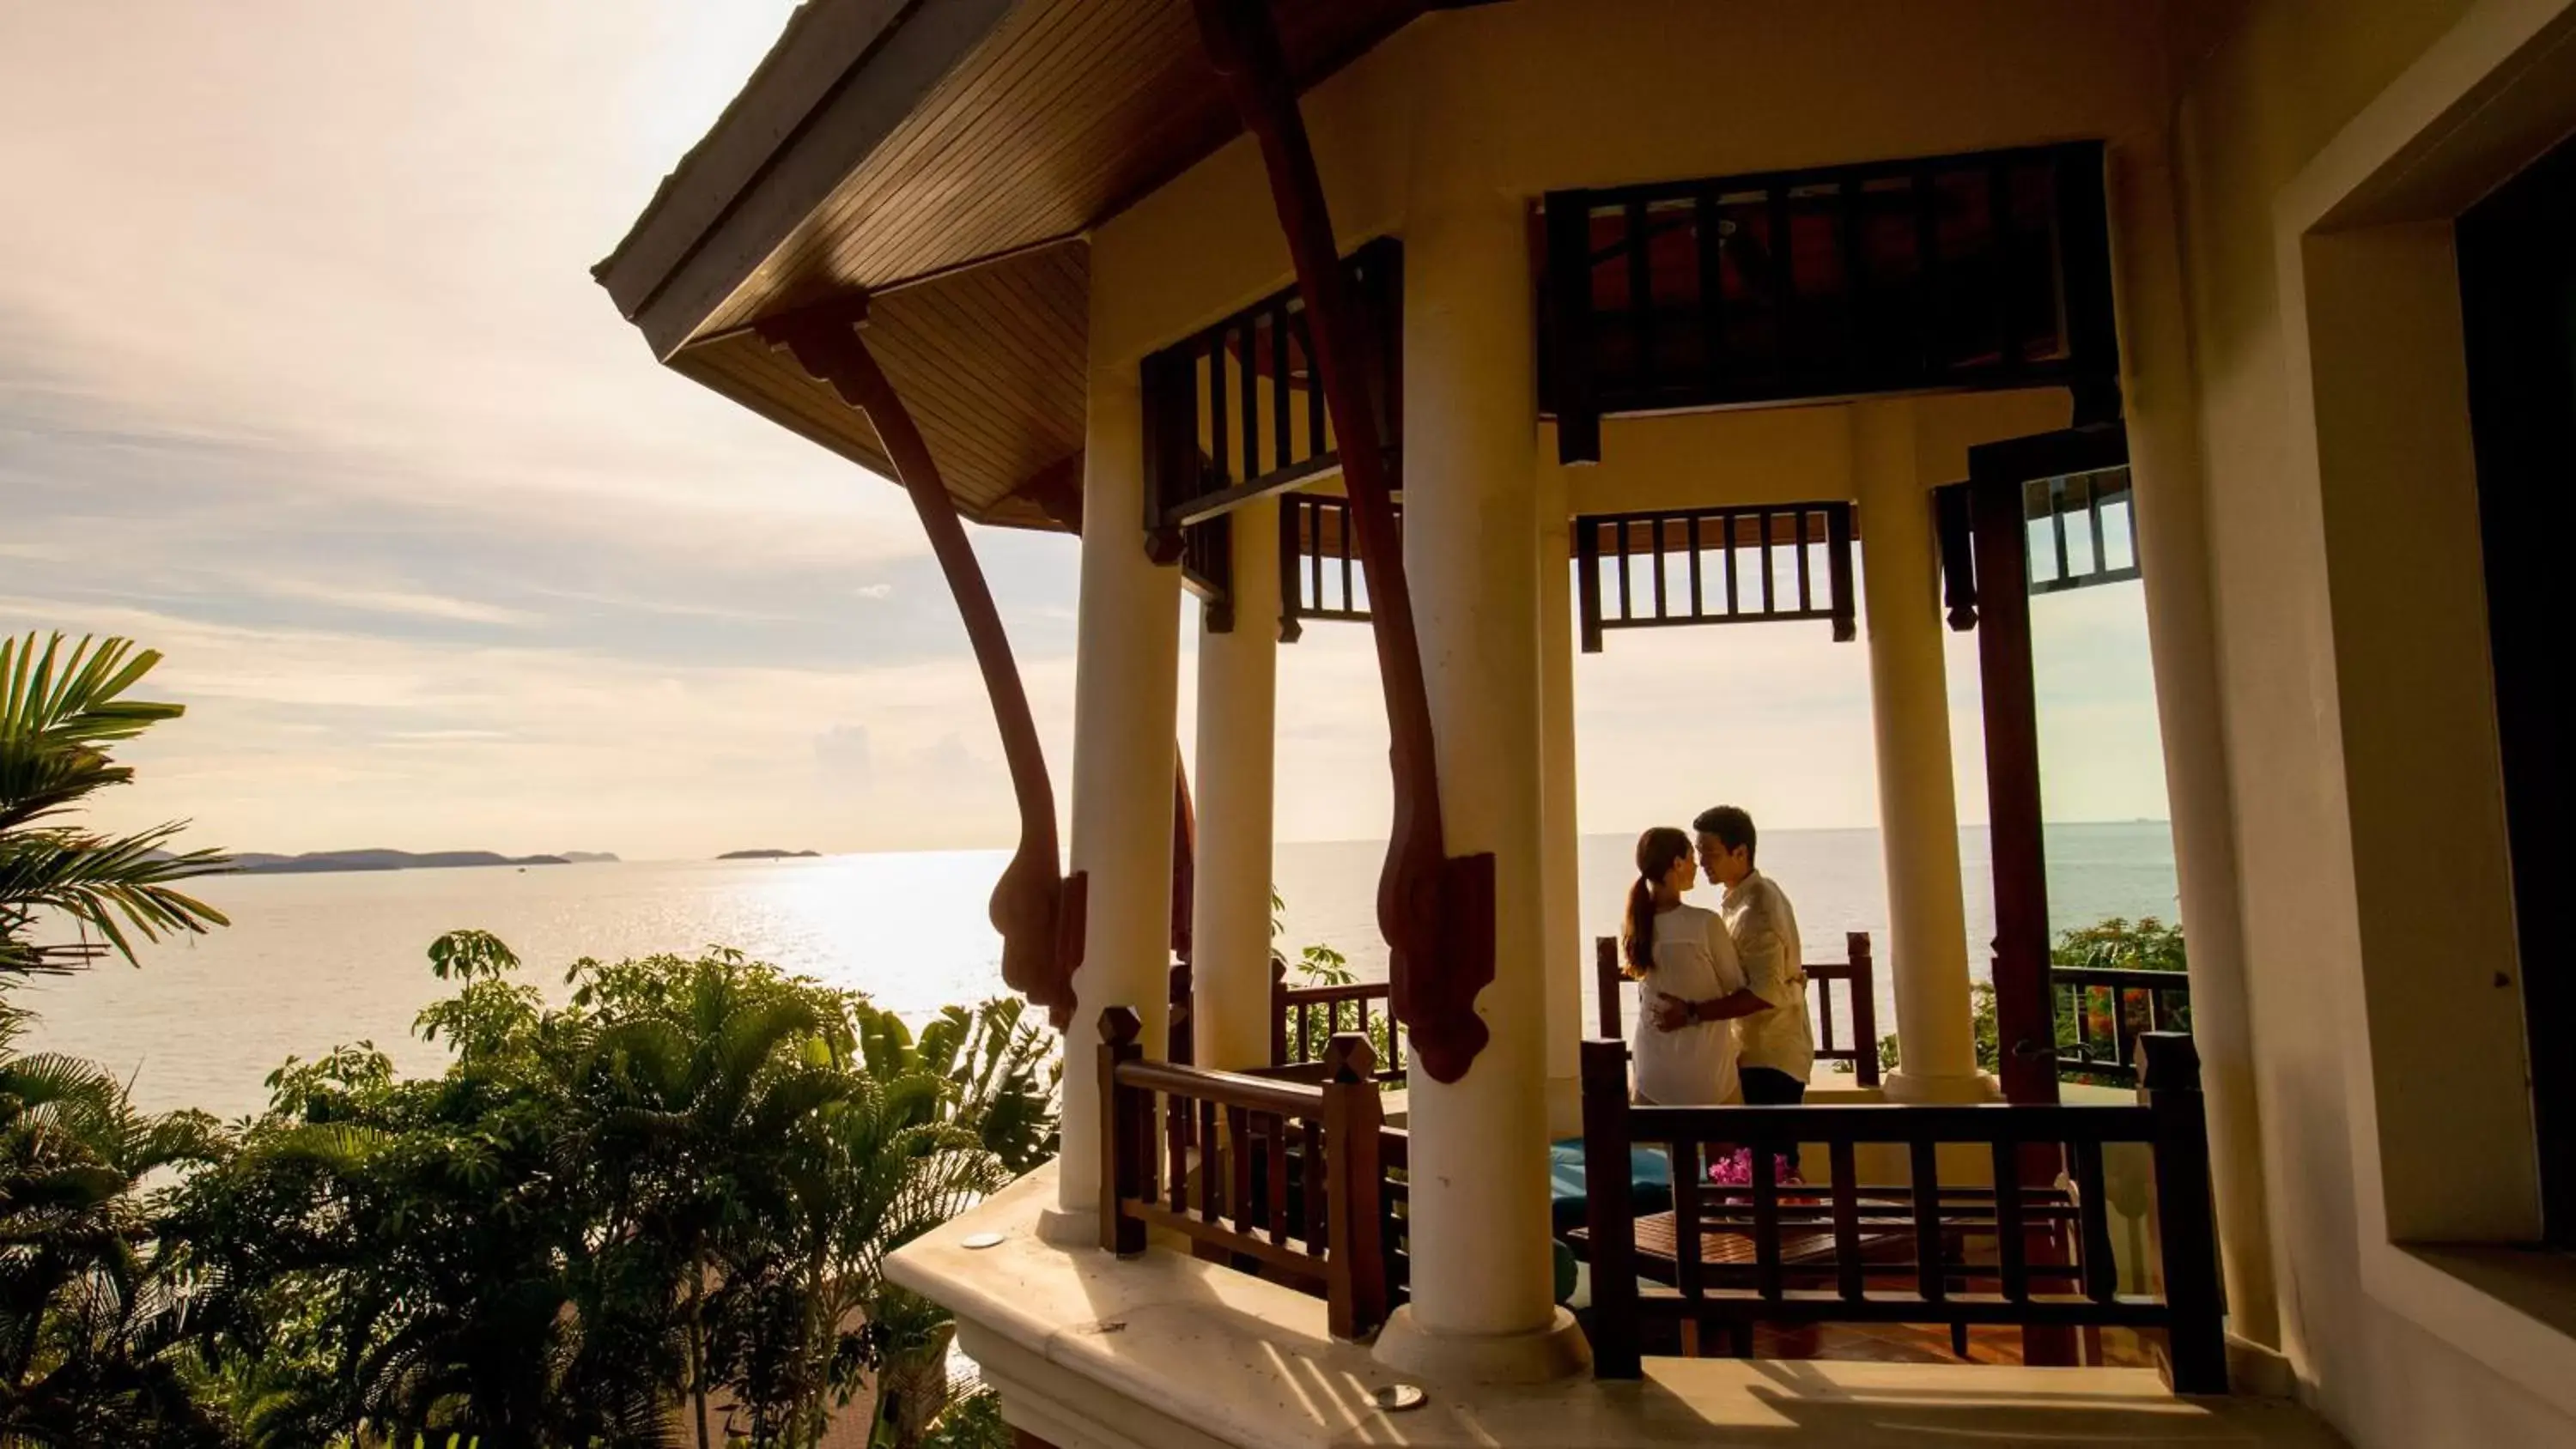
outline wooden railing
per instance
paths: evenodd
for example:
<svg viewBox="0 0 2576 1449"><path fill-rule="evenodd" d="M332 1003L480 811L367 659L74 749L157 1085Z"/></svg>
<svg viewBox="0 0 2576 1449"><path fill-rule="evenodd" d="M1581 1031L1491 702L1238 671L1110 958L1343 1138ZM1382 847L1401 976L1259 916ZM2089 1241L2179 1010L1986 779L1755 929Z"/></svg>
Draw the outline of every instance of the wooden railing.
<svg viewBox="0 0 2576 1449"><path fill-rule="evenodd" d="M1276 1275L1326 1299L1330 1332L1339 1339L1360 1339L1382 1324L1390 1307L1388 1220L1395 1210L1385 1196L1384 1130L1370 1047L1364 1038L1346 1033L1328 1044L1323 1082L1299 1083L1145 1060L1139 1018L1130 1008L1103 1011L1098 1066L1102 1112L1101 1247L1126 1258L1146 1251L1148 1229L1165 1229L1190 1238L1200 1255Z"/></svg>
<svg viewBox="0 0 2576 1449"><path fill-rule="evenodd" d="M1726 1326L1742 1344L1752 1323L1893 1322L2158 1329L2166 1333L2169 1381L2178 1393L2225 1393L2227 1385L2219 1275L2198 1064L2186 1036L2145 1035L2146 1087L2140 1106L1892 1105L1685 1108L1631 1105L1624 1043L1588 1040L1582 1054L1585 1161L1621 1165L1615 1181L1589 1183L1586 1239L1591 1265L1595 1370L1601 1378L1638 1378L1644 1322ZM2162 1296L2119 1292L2103 1154L2115 1143L2146 1143L2151 1147ZM1663 1144L1672 1158L1672 1289L1640 1286L1639 1226L1624 1169L1635 1143ZM1998 1190L1968 1199L1940 1184L1942 1147L1985 1149ZM1910 1181L1896 1188L1860 1185L1855 1150L1869 1143L1906 1149ZM1826 1144L1830 1179L1815 1185L1781 1183L1775 1156L1802 1142ZM1749 1147L1750 1185L1732 1189L1707 1182L1704 1163ZM2023 1186L2039 1157L2064 1167L2067 1190ZM1990 1242L1994 1262L1968 1262L1967 1238Z"/></svg>
<svg viewBox="0 0 2576 1449"><path fill-rule="evenodd" d="M1270 1060L1273 1070L1319 1067L1337 1033L1356 1033L1366 1040L1374 1020L1384 1020L1387 1049L1374 1074L1381 1083L1400 1084L1405 1078L1403 1035L1395 1026L1389 1009L1390 985L1385 981L1294 987L1285 982L1286 963L1275 958L1272 963Z"/></svg>
<svg viewBox="0 0 2576 1449"><path fill-rule="evenodd" d="M2114 1085L2136 1085L2136 1043L2146 1032L2190 1032L2189 977L2183 972L2057 966L2050 969L2050 989L2056 1015L2062 1020L2071 1015L2075 1029L2071 1042L2061 1031L2056 1057L2059 1075L2095 1079ZM2090 1006L2106 996L2109 1004L2107 1030L2097 1026Z"/></svg>
<svg viewBox="0 0 2576 1449"><path fill-rule="evenodd" d="M1846 933L1848 960L1841 962L1807 962L1802 966L1815 990L1811 1013L1817 1036L1816 1060L1851 1064L1859 1086L1875 1088L1881 1081L1874 989L1874 966L1871 938L1867 931ZM1620 990L1623 979L1617 937L1596 937L1597 1018L1600 1035L1610 1038L1624 1037ZM1842 984L1851 1028L1847 1039L1839 1028L1832 986Z"/></svg>

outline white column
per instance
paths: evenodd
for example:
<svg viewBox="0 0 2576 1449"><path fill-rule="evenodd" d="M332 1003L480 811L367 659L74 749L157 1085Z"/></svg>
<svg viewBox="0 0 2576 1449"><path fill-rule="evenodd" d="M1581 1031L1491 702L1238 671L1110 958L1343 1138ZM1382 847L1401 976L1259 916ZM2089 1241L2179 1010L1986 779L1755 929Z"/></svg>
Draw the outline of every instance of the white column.
<svg viewBox="0 0 2576 1449"><path fill-rule="evenodd" d="M1974 1053L1969 972L1931 504L1918 468L1913 403L1899 400L1858 404L1851 408L1853 478L1859 501L1876 766L1891 938L1876 955L1892 975L1900 1064L1885 1080L1886 1095L1896 1101L1966 1101L1994 1096L1992 1081L1979 1075Z"/></svg>
<svg viewBox="0 0 2576 1449"><path fill-rule="evenodd" d="M2233 806L2222 730L2203 472L2171 197L2172 177L2158 156L2131 155L2115 177L2117 283L2139 551L2191 985L2192 1033L2201 1063L2231 1336L2266 1350L2281 1347L2251 1028L2251 1007L2233 831Z"/></svg>
<svg viewBox="0 0 2576 1449"><path fill-rule="evenodd" d="M1280 591L1278 505L1264 500L1231 513L1233 626L1229 632L1210 632L1202 615L1198 652L1197 769L1198 844L1192 918L1192 1022L1197 1065L1239 1070L1268 1064L1276 667Z"/></svg>
<svg viewBox="0 0 2576 1449"><path fill-rule="evenodd" d="M1415 1064L1409 1081L1411 1300L1380 1334L1378 1358L1405 1371L1446 1380L1536 1380L1575 1370L1585 1359L1579 1333L1552 1301L1545 1097L1547 988L1542 876L1540 575L1535 488L1534 346L1524 210L1508 193L1463 187L1428 199L1417 186L1405 233L1405 557L1425 663L1448 851L1495 855L1495 977L1477 1001L1491 1038L1458 1082L1439 1083Z"/></svg>
<svg viewBox="0 0 2576 1449"><path fill-rule="evenodd" d="M1152 565L1143 549L1142 404L1134 367L1095 367L1089 380L1084 505L1088 523L1081 541L1070 868L1089 877L1084 958L1074 980L1078 1007L1065 1046L1058 1211L1044 1227L1051 1241L1096 1243L1100 1149L1096 1059L1098 1015L1109 1005L1134 1007L1145 1024L1142 1039L1149 1055L1161 1055L1167 1011L1180 570Z"/></svg>
<svg viewBox="0 0 2576 1449"><path fill-rule="evenodd" d="M1542 822L1541 863L1547 1014L1547 1115L1552 1139L1580 1133L1579 1043L1589 1030L1583 1014L1582 983L1591 959L1581 928L1578 804L1573 677L1575 637L1571 592L1571 544L1568 491L1562 469L1541 469L1538 493L1539 642L1541 650Z"/></svg>

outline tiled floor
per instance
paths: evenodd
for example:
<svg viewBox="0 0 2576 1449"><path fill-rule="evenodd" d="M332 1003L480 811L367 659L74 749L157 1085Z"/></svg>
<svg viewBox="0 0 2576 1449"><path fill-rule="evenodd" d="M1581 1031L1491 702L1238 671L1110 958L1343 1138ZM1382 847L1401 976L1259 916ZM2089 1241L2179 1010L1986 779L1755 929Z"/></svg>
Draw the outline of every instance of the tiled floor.
<svg viewBox="0 0 2576 1449"><path fill-rule="evenodd" d="M1955 1363L1949 1329L1944 1325L1828 1325L1805 1330L1757 1327L1753 1343L1754 1356L1767 1358L1813 1358L1912 1363ZM2155 1362L2150 1344L2135 1330L2109 1329L2078 1337L2077 1352L2080 1362L2113 1367L2147 1367ZM1976 1326L1968 1330L1968 1363L2018 1365L2024 1362L2023 1333L2017 1328Z"/></svg>

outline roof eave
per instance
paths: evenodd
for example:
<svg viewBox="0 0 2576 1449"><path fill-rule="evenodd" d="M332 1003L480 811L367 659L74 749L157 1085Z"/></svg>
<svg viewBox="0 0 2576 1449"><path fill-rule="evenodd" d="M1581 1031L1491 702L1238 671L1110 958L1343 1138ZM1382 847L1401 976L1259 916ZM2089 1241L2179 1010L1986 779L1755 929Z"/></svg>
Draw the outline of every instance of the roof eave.
<svg viewBox="0 0 2576 1449"><path fill-rule="evenodd" d="M739 292L831 193L992 30L1010 9L1014 0L807 0L743 90L665 181L624 239L593 271L623 315L638 326L657 357L668 362Z"/></svg>

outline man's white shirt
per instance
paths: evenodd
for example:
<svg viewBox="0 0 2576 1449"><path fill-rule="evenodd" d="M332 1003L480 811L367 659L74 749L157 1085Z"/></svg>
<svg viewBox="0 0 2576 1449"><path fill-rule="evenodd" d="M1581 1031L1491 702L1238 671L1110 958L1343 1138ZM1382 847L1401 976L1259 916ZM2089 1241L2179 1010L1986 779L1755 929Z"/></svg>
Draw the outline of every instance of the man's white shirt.
<svg viewBox="0 0 2576 1449"><path fill-rule="evenodd" d="M1814 1043L1808 1006L1802 947L1794 912L1784 892L1757 869L1724 892L1721 911L1750 989L1774 1008L1738 1019L1739 1067L1769 1067L1806 1082L1812 1070Z"/></svg>

